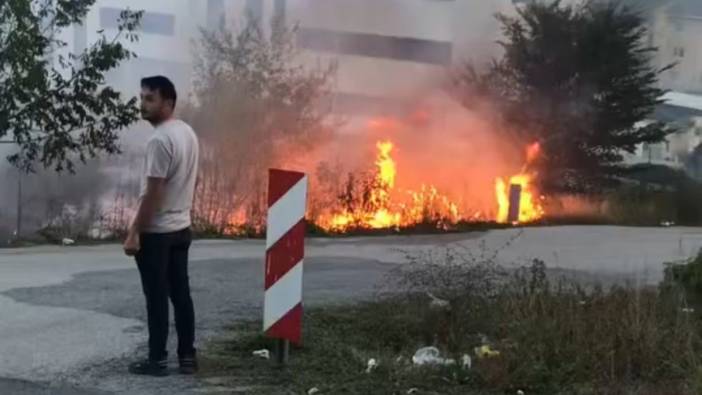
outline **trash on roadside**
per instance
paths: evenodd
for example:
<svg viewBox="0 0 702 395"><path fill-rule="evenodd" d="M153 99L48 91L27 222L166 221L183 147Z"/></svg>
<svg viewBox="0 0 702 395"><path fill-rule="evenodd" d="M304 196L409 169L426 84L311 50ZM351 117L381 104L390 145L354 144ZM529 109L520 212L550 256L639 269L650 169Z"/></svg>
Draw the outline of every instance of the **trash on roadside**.
<svg viewBox="0 0 702 395"><path fill-rule="evenodd" d="M449 302L443 299L441 299L437 297L430 292L427 292L427 297L428 295L431 300L430 305L430 307L437 308L446 308L450 306Z"/></svg>
<svg viewBox="0 0 702 395"><path fill-rule="evenodd" d="M472 360L470 356L466 354L465 354L462 356L461 365L464 369L470 369L472 366Z"/></svg>
<svg viewBox="0 0 702 395"><path fill-rule="evenodd" d="M441 358L440 355L440 351L435 347L423 347L416 351L415 355L412 358L413 363L416 365L425 365L429 364L444 365L451 365L455 364L455 360L451 359Z"/></svg>
<svg viewBox="0 0 702 395"><path fill-rule="evenodd" d="M675 225L675 223L671 221L662 221L660 225L664 227L670 227Z"/></svg>
<svg viewBox="0 0 702 395"><path fill-rule="evenodd" d="M408 395L410 394L414 394L418 392L419 391L418 388L412 388L407 391L407 393Z"/></svg>
<svg viewBox="0 0 702 395"><path fill-rule="evenodd" d="M378 365L376 359L372 358L368 360L367 366L366 373L371 373L377 366Z"/></svg>
<svg viewBox="0 0 702 395"><path fill-rule="evenodd" d="M682 312L685 313L694 313L695 311L695 309L693 308L682 308Z"/></svg>
<svg viewBox="0 0 702 395"><path fill-rule="evenodd" d="M314 387L309 390L308 390L307 394L309 395L313 395L318 393L321 391L316 387Z"/></svg>
<svg viewBox="0 0 702 395"><path fill-rule="evenodd" d="M75 240L68 238L63 238L62 241L62 245L66 246L75 244Z"/></svg>
<svg viewBox="0 0 702 395"><path fill-rule="evenodd" d="M488 345L482 345L484 346L474 348L475 354L480 358L485 358L496 357L500 355L500 351L494 350Z"/></svg>
<svg viewBox="0 0 702 395"><path fill-rule="evenodd" d="M525 395L524 391L520 390L518 390L517 393L517 395Z"/></svg>
<svg viewBox="0 0 702 395"><path fill-rule="evenodd" d="M263 350L257 350L252 353L255 356L265 359L270 359L270 354L269 350L265 349L261 349Z"/></svg>

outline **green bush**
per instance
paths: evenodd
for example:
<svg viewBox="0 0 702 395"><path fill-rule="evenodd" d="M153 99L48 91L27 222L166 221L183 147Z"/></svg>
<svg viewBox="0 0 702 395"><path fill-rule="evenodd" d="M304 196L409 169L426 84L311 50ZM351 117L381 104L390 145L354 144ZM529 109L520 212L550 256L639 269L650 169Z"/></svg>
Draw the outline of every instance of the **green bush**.
<svg viewBox="0 0 702 395"><path fill-rule="evenodd" d="M622 224L641 225L657 225L665 221L671 221L678 225L697 226L702 225L702 207L699 203L702 199L702 184L686 175L683 171L661 166L641 165L629 169L625 175L627 182L604 196L609 206L608 213L613 222Z"/></svg>

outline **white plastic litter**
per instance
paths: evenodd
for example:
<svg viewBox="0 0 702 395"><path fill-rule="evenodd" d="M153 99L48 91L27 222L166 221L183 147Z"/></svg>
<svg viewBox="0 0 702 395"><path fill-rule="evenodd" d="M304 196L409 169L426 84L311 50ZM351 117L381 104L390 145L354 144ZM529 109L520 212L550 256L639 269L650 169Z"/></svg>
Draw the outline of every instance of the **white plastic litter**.
<svg viewBox="0 0 702 395"><path fill-rule="evenodd" d="M466 354L465 353L462 357L461 364L462 367L466 369L470 369L472 366L472 360L470 356Z"/></svg>
<svg viewBox="0 0 702 395"><path fill-rule="evenodd" d="M682 311L684 313L694 313L694 308L683 308Z"/></svg>
<svg viewBox="0 0 702 395"><path fill-rule="evenodd" d="M370 373L376 368L378 364L376 360L377 359L372 358L368 360L367 366L366 373Z"/></svg>
<svg viewBox="0 0 702 395"><path fill-rule="evenodd" d="M412 358L413 363L416 365L438 364L439 365L451 365L455 364L455 360L442 358L440 356L440 351L435 347L423 347L416 351L415 355Z"/></svg>
<svg viewBox="0 0 702 395"><path fill-rule="evenodd" d="M524 391L520 390L518 390L517 393L517 395L525 395Z"/></svg>
<svg viewBox="0 0 702 395"><path fill-rule="evenodd" d="M269 350L265 349L261 349L263 350L257 350L253 352L253 355L264 359L270 359L270 354Z"/></svg>
<svg viewBox="0 0 702 395"><path fill-rule="evenodd" d="M418 392L419 390L416 388L412 388L407 391L407 393L408 395L410 394L414 394Z"/></svg>
<svg viewBox="0 0 702 395"><path fill-rule="evenodd" d="M62 245L66 246L75 244L75 240L68 238L63 238L62 243Z"/></svg>
<svg viewBox="0 0 702 395"><path fill-rule="evenodd" d="M438 308L445 308L449 307L449 302L445 300L439 298L434 295L430 292L427 292L427 294L431 300L430 305L431 307Z"/></svg>
<svg viewBox="0 0 702 395"><path fill-rule="evenodd" d="M309 395L313 395L319 393L320 390L316 387L314 387L309 390L308 390L307 394Z"/></svg>

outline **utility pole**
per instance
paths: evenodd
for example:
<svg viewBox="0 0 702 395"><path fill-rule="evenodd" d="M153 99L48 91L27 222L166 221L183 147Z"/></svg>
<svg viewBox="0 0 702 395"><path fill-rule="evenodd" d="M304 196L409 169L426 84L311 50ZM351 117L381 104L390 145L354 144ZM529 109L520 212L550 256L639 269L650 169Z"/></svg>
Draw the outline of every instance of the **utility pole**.
<svg viewBox="0 0 702 395"><path fill-rule="evenodd" d="M17 200L16 215L16 219L15 240L19 240L21 236L22 218L23 199L22 192L22 185L23 171L20 169L18 169L17 188ZM0 140L0 144L15 144L15 142L6 140Z"/></svg>

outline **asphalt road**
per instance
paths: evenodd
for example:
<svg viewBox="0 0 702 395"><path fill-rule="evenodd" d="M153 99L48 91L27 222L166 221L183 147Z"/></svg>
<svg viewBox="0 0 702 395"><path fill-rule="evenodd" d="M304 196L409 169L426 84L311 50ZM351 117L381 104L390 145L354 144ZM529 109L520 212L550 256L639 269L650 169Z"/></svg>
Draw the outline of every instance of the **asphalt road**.
<svg viewBox="0 0 702 395"><path fill-rule="evenodd" d="M137 271L132 261L123 256L118 245L89 247L41 247L0 250L0 394L34 395L39 394L77 395L104 394L200 394L207 386L189 377L175 375L160 379L129 376L126 372L126 363L144 354L146 335L144 303ZM626 280L638 283L655 283L661 279L662 262L684 258L694 254L702 244L702 229L680 228L555 227L490 232L486 234L370 238L322 239L309 240L305 265L305 305L350 301L372 296L390 270L415 251L440 248L446 245L464 245L473 250L499 250L498 261L505 263L525 263L534 258L542 259L551 267L580 271L595 277ZM223 326L237 319L261 316L264 243L260 241L199 241L192 247L191 280L196 311L199 345L221 332ZM171 350L175 349L172 335Z"/></svg>

